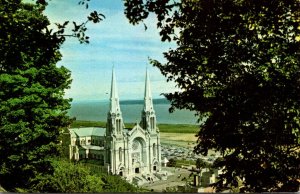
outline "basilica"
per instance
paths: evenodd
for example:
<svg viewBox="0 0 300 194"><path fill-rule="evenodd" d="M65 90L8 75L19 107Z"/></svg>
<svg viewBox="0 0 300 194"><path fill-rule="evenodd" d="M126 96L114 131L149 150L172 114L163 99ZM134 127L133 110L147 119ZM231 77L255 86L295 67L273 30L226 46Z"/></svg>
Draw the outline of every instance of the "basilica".
<svg viewBox="0 0 300 194"><path fill-rule="evenodd" d="M146 71L145 82L144 101L144 105L141 111L141 120L135 124L133 128L129 129L125 127L120 106L117 88L116 77L113 69L112 74L110 100L110 104L107 116L107 121L106 128L93 127L85 128L73 128L69 130L70 134L69 156L71 160L89 159L93 159L98 161L103 170L109 173L119 175L125 177L127 180L132 181L142 179L150 181L162 179L163 174L161 171L161 153L160 134L156 124L156 115L154 110L150 86L150 81L148 71Z"/></svg>

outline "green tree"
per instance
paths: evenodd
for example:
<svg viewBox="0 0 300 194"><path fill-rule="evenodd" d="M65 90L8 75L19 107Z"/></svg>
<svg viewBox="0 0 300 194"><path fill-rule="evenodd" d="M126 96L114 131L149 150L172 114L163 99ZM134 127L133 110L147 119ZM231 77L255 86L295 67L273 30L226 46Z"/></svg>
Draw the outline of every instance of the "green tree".
<svg viewBox="0 0 300 194"><path fill-rule="evenodd" d="M52 174L39 176L36 180L37 180L33 186L29 191L34 192L48 192L71 193L86 192L136 192L141 190L139 188L129 183L123 179L119 176L115 175L109 175L105 173L102 173L96 170L92 167L84 164L80 162L76 163L70 161L66 159L60 159L54 158L52 161L52 165L54 168L54 173Z"/></svg>
<svg viewBox="0 0 300 194"><path fill-rule="evenodd" d="M68 126L70 121L67 115L70 99L64 99L64 90L68 89L71 81L70 76L70 72L63 66L59 67L55 64L62 58L59 49L66 37L77 37L81 43L88 43L88 38L85 34L86 28L85 26L88 21L99 22L103 17L96 12L92 12L87 21L80 24L73 23L74 27L73 34L65 35L64 30L69 23L57 24L57 31L48 29L49 22L44 13L47 4L46 1L40 0L36 2L29 3L19 0L0 0L0 89L0 132L1 136L0 141L0 185L10 191L16 188L30 188L32 181L41 174L45 175L53 173L53 168L50 162L50 158L58 154L58 148L60 131Z"/></svg>
<svg viewBox="0 0 300 194"><path fill-rule="evenodd" d="M104 182L103 189L104 192L136 192L141 191L139 188L134 185L131 184L125 180L121 177L117 175L103 175L102 180Z"/></svg>
<svg viewBox="0 0 300 194"><path fill-rule="evenodd" d="M10 190L16 187L27 187L31 179L40 173L51 173L49 158L57 153L57 139L59 135L59 129L65 127L69 124L69 120L66 115L66 111L69 107L69 100L63 100L64 90L68 88L70 83L70 73L65 67L56 67L56 63L60 60L61 56L58 50L63 41L55 36L51 35L49 31L45 31L49 22L45 16L41 14L43 7L35 5L21 3L21 1L0 1L0 17L1 23L0 40L1 44L0 53L0 85L1 89L0 96L0 131L1 135L0 146L1 157L0 158L0 177L1 183L6 189Z"/></svg>
<svg viewBox="0 0 300 194"><path fill-rule="evenodd" d="M299 147L300 109L300 54L299 2L295 0L276 0L272 1L264 0L259 1L247 0L183 0L178 2L169 0L125 0L125 13L132 24L137 24L147 18L150 12L156 14L158 27L163 41L176 41L177 47L164 53L167 63L163 64L155 60L150 60L168 79L174 81L181 90L177 92L164 95L172 102L172 108L185 108L196 111L201 118L207 118L200 125L198 144L195 148L195 153L207 155L209 149L220 152L223 156L223 161L218 163L217 167L225 169L215 185L219 191L234 186L238 186L238 180L243 180L244 190L252 192L271 191L297 191L299 187L300 169Z"/></svg>
<svg viewBox="0 0 300 194"><path fill-rule="evenodd" d="M38 192L58 192L62 193L75 192L102 192L104 184L101 179L103 177L93 174L89 168L85 167L79 163L76 164L66 160L61 160L53 160L52 162L54 169L53 175L41 175L37 183L31 191Z"/></svg>
<svg viewBox="0 0 300 194"><path fill-rule="evenodd" d="M173 158L171 158L167 164L168 167L175 167L176 165L176 160Z"/></svg>
<svg viewBox="0 0 300 194"><path fill-rule="evenodd" d="M206 168L208 165L207 164L203 159L197 158L196 163L196 168L199 169Z"/></svg>

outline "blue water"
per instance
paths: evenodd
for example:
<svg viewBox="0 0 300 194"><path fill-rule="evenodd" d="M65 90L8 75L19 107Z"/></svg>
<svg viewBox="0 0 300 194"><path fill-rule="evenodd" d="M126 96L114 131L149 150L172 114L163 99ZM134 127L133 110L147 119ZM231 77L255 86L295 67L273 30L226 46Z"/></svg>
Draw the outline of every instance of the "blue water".
<svg viewBox="0 0 300 194"><path fill-rule="evenodd" d="M93 101L82 101L80 102L73 102L69 111L69 115L72 117L76 117L77 120L102 121L107 121L107 113L109 109L109 102ZM169 113L168 110L170 108L170 104L165 102L154 102L154 107L156 114L158 123L177 124L197 124L197 118L195 117L193 112L186 110L177 110L173 113ZM120 104L123 117L125 123L139 122L141 117L141 113L143 106L142 102L126 101Z"/></svg>

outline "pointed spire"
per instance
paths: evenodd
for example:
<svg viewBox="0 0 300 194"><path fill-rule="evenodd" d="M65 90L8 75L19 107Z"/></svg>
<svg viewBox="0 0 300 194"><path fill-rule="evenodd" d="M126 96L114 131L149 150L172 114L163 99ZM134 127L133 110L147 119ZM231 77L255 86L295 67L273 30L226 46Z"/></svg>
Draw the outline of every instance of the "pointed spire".
<svg viewBox="0 0 300 194"><path fill-rule="evenodd" d="M115 135L122 136L123 132L124 126L122 115L120 108L119 99L117 91L116 78L114 68L112 70L111 93L110 96L110 110L108 113L107 121L108 120L107 126L108 132L111 136L113 134Z"/></svg>
<svg viewBox="0 0 300 194"><path fill-rule="evenodd" d="M145 85L144 102L144 111L149 111L153 110L153 105L151 91L150 84L150 80L148 70L148 68L146 68L146 72Z"/></svg>
<svg viewBox="0 0 300 194"><path fill-rule="evenodd" d="M110 102L110 111L111 113L115 113L120 111L119 99L117 91L117 88L115 74L114 68L113 66L112 73L111 87Z"/></svg>
<svg viewBox="0 0 300 194"><path fill-rule="evenodd" d="M144 103L144 107L142 113L142 119L141 123L143 128L144 129L151 133L155 133L156 131L156 117L153 105L152 96L151 94L150 81L148 70L147 68L146 71L145 84Z"/></svg>

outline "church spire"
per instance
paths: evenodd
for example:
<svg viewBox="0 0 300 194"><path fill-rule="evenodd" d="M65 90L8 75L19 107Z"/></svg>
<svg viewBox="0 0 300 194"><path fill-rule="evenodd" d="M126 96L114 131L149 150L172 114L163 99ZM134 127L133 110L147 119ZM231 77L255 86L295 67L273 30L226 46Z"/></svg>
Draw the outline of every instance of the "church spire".
<svg viewBox="0 0 300 194"><path fill-rule="evenodd" d="M156 120L155 111L154 111L152 98L150 84L150 80L149 76L148 69L146 69L145 85L144 102L144 106L142 112L142 121L141 121L143 129L144 129L150 132L155 132L156 126Z"/></svg>
<svg viewBox="0 0 300 194"><path fill-rule="evenodd" d="M150 85L150 80L148 71L148 67L146 70L145 85L144 102L144 111L149 111L149 112L153 111L153 104Z"/></svg>
<svg viewBox="0 0 300 194"><path fill-rule="evenodd" d="M112 70L111 90L110 97L110 112L112 113L116 113L120 111L119 99L117 91L117 88L116 81L114 67Z"/></svg>
<svg viewBox="0 0 300 194"><path fill-rule="evenodd" d="M114 68L113 67L112 74L111 86L110 101L110 111L109 109L107 120L108 120L107 124L108 132L111 134L122 135L124 126L123 121L122 114L120 108L119 99L117 90L116 79Z"/></svg>

